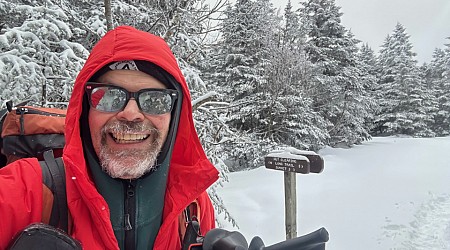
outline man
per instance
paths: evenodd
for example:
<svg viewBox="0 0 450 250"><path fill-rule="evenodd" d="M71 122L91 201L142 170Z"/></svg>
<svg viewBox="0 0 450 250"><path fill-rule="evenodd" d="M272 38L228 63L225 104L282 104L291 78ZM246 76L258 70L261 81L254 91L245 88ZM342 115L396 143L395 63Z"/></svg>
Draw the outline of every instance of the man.
<svg viewBox="0 0 450 250"><path fill-rule="evenodd" d="M207 159L194 128L190 95L184 78L170 49L162 39L130 27L122 26L106 34L93 49L83 68L77 77L67 111L65 134L66 140L63 156L66 173L67 201L70 215L69 234L79 240L85 249L181 249L179 215L194 199L199 204L201 233L204 234L215 226L213 206L205 190L218 179L218 172ZM0 170L0 249L4 249L15 234L31 223L42 221L42 176L38 160L31 158L17 161Z"/></svg>

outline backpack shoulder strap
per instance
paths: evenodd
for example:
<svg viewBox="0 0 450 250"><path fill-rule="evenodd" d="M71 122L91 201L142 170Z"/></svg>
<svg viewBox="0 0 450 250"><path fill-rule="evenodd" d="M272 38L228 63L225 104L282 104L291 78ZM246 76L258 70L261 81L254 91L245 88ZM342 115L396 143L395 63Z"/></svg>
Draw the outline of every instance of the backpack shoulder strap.
<svg viewBox="0 0 450 250"><path fill-rule="evenodd" d="M179 232L180 240L182 244L182 249L185 250L190 249L194 249L193 247L201 243L197 240L202 237L200 230L200 207L197 200L194 200L187 206L179 216Z"/></svg>
<svg viewBox="0 0 450 250"><path fill-rule="evenodd" d="M50 190L54 197L49 197L49 195L45 195L45 189L44 192L44 199L43 203L44 205L43 214L50 214L49 225L56 227L68 232L68 212L66 192L66 184L64 164L61 158L55 158L53 154L52 150L44 151L44 161L39 161L42 169L43 183ZM52 206L46 205L46 204L52 203ZM51 213L47 210L51 208ZM50 198L50 202L48 201Z"/></svg>

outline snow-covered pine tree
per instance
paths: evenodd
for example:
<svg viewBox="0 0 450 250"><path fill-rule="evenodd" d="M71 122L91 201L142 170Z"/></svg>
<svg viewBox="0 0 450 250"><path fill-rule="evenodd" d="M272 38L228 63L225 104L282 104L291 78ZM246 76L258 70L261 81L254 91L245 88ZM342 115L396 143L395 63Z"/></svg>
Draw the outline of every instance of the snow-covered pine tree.
<svg viewBox="0 0 450 250"><path fill-rule="evenodd" d="M433 112L434 116L434 123L432 127L433 131L438 136L446 136L450 134L450 92L448 91L450 88L450 44L446 44L446 49L435 49L432 59L431 63L427 67L427 85L433 90L433 94L436 99L437 107L437 111Z"/></svg>
<svg viewBox="0 0 450 250"><path fill-rule="evenodd" d="M253 10L255 6L254 2L249 0L239 0L233 6L228 6L224 13L225 15L223 22L221 24L222 28L222 32L219 51L217 52L221 57L219 62L218 69L224 72L221 76L223 79L220 84L225 89L224 99L228 101L240 100L243 96L247 96L255 90L259 77L257 69L255 67L259 61L254 57L256 51L260 46L259 39L254 40L257 36L254 30L257 26Z"/></svg>
<svg viewBox="0 0 450 250"><path fill-rule="evenodd" d="M9 100L18 101L30 99L36 103L43 104L67 102L70 95L73 83L77 73L81 68L89 52L81 45L72 41L74 34L68 23L68 18L62 10L54 5L26 5L18 1L13 2L0 0L2 16L8 16L12 23L19 26L13 27L6 23L0 36L0 79L0 97L1 101Z"/></svg>
<svg viewBox="0 0 450 250"><path fill-rule="evenodd" d="M331 120L335 126L329 131L334 143L349 146L360 143L371 138L368 129L365 125L367 120L371 116L370 112L373 106L373 100L369 96L364 86L363 78L361 76L365 73L362 73L358 66L357 57L357 44L360 42L354 38L352 32L347 32L346 35L348 43L345 48L346 53L343 53L349 57L346 60L349 64L343 67L338 75L340 77L336 80L343 82L339 82L343 87L342 99L337 103L338 111L339 112L336 118Z"/></svg>
<svg viewBox="0 0 450 250"><path fill-rule="evenodd" d="M265 86L262 93L264 101L261 106L260 129L262 138L267 139L275 146L288 146L300 149L314 150L322 147L328 138L325 122L318 112L314 112L312 106L312 99L305 95L305 81L311 77L312 73L311 63L307 59L304 49L304 36L300 27L298 15L292 11L292 6L290 0L285 8L284 19L284 23L278 33L279 39L271 39L268 44L269 50L267 61L264 68L265 74L264 73Z"/></svg>
<svg viewBox="0 0 450 250"><path fill-rule="evenodd" d="M374 125L374 114L378 112L378 107L377 98L375 90L376 85L377 81L376 74L377 70L376 57L374 52L366 42L361 47L358 53L357 58L357 66L360 71L360 78L363 88L365 91L364 93L365 105L368 105L368 113L364 123L364 127L373 134L377 134L377 128L375 123Z"/></svg>
<svg viewBox="0 0 450 250"><path fill-rule="evenodd" d="M381 98L380 105L380 113L378 113L375 122L384 127L383 134L405 134L415 136L433 136L434 134L428 126L433 122L433 115L429 111L432 106L431 102L432 98L430 92L426 87L420 75L412 45L409 40L409 36L403 26L399 22L392 33L388 35L380 50L380 54L378 58L379 76L379 80L377 90L378 94Z"/></svg>
<svg viewBox="0 0 450 250"><path fill-rule="evenodd" d="M268 49L267 44L273 37L274 32L278 29L276 17L271 3L267 0L241 0L228 7L224 13L224 19L221 25L222 31L218 46L213 49L214 56L209 71L209 79L216 84L221 100L230 104L227 110L229 116L227 123L233 131L241 131L249 136L235 139L227 148L228 153L237 162L240 167L245 168L260 166L267 142L262 139L261 128L265 124L261 123L262 107L266 106L262 93L265 87L264 71L268 56Z"/></svg>
<svg viewBox="0 0 450 250"><path fill-rule="evenodd" d="M340 18L342 14L334 0L309 0L301 4L304 6L300 9L302 23L306 31L307 39L305 49L309 58L313 64L315 75L308 83L309 89L309 95L313 100L314 110L322 114L325 120L331 124L328 129L331 138L328 145L344 145L349 146L368 138L368 132L364 126L364 121L368 114L368 106L364 102L364 91L356 61L357 45L358 41L342 26Z"/></svg>
<svg viewBox="0 0 450 250"><path fill-rule="evenodd" d="M305 38L303 33L302 35L302 30L300 26L300 22L298 14L292 9L293 7L290 0L288 0L288 2L284 9L284 27L281 28L281 39L283 44L288 44L294 47L297 43L298 44L304 45L304 42Z"/></svg>

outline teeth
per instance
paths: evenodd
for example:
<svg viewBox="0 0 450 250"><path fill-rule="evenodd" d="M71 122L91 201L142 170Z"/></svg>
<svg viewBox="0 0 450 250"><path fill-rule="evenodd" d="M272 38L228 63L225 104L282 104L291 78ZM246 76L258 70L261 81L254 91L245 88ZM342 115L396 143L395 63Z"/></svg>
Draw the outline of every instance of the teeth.
<svg viewBox="0 0 450 250"><path fill-rule="evenodd" d="M140 140L146 139L149 135L145 134L132 134L116 133L112 133L113 138L118 142L122 143L139 141Z"/></svg>

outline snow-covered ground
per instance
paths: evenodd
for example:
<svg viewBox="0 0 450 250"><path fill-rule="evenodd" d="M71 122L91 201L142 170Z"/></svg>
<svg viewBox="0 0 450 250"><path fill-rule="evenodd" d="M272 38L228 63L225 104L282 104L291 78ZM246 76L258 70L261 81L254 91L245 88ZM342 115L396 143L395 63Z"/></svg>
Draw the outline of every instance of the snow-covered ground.
<svg viewBox="0 0 450 250"><path fill-rule="evenodd" d="M297 228L298 235L306 234L322 227L326 228L331 236L326 249L333 250L344 250L425 249L450 249L450 137L426 139L390 137L388 138L377 138L349 149L341 149L325 148L319 152L325 159L325 170L319 174L297 175ZM238 223L239 229L225 223L225 229L243 233L249 243L253 236L259 235L268 246L285 239L284 218L284 195L283 172L260 167L254 170L229 174L229 182L217 191L224 201L227 208Z"/></svg>

